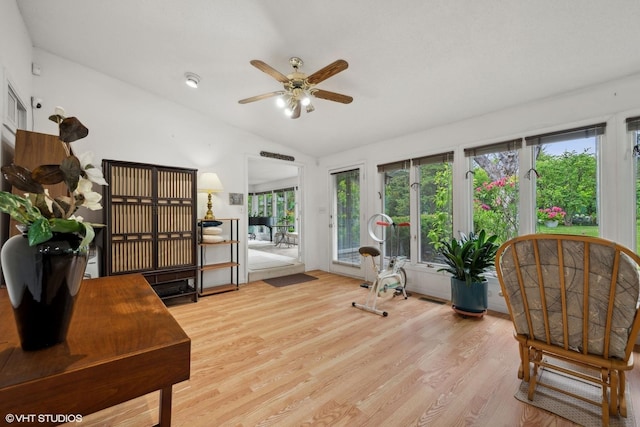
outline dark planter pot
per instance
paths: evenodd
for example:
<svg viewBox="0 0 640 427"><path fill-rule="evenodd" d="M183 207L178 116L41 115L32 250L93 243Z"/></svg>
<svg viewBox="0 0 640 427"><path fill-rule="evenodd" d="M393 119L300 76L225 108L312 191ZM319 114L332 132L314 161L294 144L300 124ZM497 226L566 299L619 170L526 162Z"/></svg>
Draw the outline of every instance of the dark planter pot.
<svg viewBox="0 0 640 427"><path fill-rule="evenodd" d="M2 266L23 350L36 350L49 347L65 341L73 312L75 302L84 274L88 259L88 247L78 247L81 239L73 234L57 234L49 241L32 247L25 236L14 236L7 241L2 248L1 255Z"/></svg>
<svg viewBox="0 0 640 427"><path fill-rule="evenodd" d="M468 286L465 281L451 277L451 295L453 308L459 313L473 315L481 315L485 313L488 307L488 282L484 281L479 283L472 283Z"/></svg>

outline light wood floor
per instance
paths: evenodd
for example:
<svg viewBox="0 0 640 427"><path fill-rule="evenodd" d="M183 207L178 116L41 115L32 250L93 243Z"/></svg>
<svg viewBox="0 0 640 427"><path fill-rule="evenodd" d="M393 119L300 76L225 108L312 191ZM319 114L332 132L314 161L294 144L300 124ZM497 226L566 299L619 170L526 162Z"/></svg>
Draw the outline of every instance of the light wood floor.
<svg viewBox="0 0 640 427"><path fill-rule="evenodd" d="M460 426L570 426L574 424L518 401L513 396L518 386L517 371L518 353L510 321L503 315L486 315L483 319L463 318L455 314L449 306L427 301L414 294L407 300L388 297L379 305L390 313L386 318L353 308L352 301L364 302L367 290L359 286L361 281L314 270L318 280L277 289L261 281L240 286L240 291L209 296L196 303L174 306L169 309L192 340L191 380L174 386L173 419L174 426ZM82 426L150 426L157 422L157 392L83 418ZM637 366L628 377L634 408L640 408L640 375Z"/></svg>

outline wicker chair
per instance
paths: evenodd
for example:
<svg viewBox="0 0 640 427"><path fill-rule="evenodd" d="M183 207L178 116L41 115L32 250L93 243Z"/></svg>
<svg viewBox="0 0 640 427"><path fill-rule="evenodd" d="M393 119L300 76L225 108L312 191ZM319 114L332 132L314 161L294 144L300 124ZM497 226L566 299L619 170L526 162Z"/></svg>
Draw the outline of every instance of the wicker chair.
<svg viewBox="0 0 640 427"><path fill-rule="evenodd" d="M638 272L640 257L625 247L607 240L592 237L548 234L538 234L517 237L503 244L496 254L496 271L515 329L514 335L519 344L521 362L517 377L529 382L528 399L532 400L538 384L602 407L602 425L609 426L609 414L627 416L625 396L625 372L633 368L633 349L640 327L638 312L638 302L640 291L640 280ZM602 402L595 401L546 384L537 377L540 367L577 377L594 383L602 388Z"/></svg>

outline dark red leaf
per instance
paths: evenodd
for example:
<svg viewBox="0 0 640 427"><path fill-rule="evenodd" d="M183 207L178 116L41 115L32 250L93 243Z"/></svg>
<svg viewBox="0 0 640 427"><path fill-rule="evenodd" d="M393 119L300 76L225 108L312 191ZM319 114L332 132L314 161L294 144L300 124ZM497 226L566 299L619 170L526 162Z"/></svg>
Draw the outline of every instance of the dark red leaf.
<svg viewBox="0 0 640 427"><path fill-rule="evenodd" d="M60 139L65 142L69 143L85 137L88 135L88 129L75 117L70 117L64 119L59 125L60 135Z"/></svg>
<svg viewBox="0 0 640 427"><path fill-rule="evenodd" d="M60 169L64 176L64 180L69 190L72 192L76 189L78 184L79 178L82 172L81 166L79 161L76 156L71 156L64 159L60 165Z"/></svg>
<svg viewBox="0 0 640 427"><path fill-rule="evenodd" d="M33 179L41 184L46 185L51 185L59 183L64 180L64 175L59 165L41 165L32 171L31 175Z"/></svg>
<svg viewBox="0 0 640 427"><path fill-rule="evenodd" d="M33 180L31 176L31 171L21 166L11 164L1 168L4 177L11 185L23 191L30 193L40 194L44 192L43 186L39 183Z"/></svg>

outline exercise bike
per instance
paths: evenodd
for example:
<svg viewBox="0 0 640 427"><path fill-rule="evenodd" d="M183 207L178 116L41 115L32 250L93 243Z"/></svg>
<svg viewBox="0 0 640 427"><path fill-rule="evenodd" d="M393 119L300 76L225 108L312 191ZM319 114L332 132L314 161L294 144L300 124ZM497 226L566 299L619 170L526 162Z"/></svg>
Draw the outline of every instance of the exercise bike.
<svg viewBox="0 0 640 427"><path fill-rule="evenodd" d="M402 295L406 300L408 297L406 290L406 273L403 266L406 261L406 257L399 256L400 245L399 242L399 235L400 227L408 227L410 223L402 223L396 224L388 215L379 213L374 215L369 219L367 228L370 236L375 241L379 243L381 249L372 246L364 246L359 248L359 252L364 258L371 257L373 270L376 278L371 285L366 284L360 285L370 289L364 304L353 302L351 306L378 314L384 317L388 316L388 312L376 308L377 299L389 290L393 290L393 297ZM387 232L389 227L393 227L396 238L396 249L395 254L390 257L387 268L383 268L384 263L384 259L380 259L380 267L376 266L375 258L381 255L381 250L388 236Z"/></svg>

